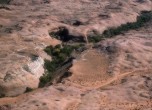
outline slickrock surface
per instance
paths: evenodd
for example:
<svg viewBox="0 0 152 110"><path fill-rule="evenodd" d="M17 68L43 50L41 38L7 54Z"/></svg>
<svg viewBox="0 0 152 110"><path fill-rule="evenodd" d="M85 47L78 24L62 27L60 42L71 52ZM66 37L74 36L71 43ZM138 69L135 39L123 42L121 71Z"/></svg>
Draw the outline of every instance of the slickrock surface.
<svg viewBox="0 0 152 110"><path fill-rule="evenodd" d="M12 96L20 94L24 92L27 87L35 88L38 86L39 78L44 73L43 66L43 59L50 59L42 50L48 45L54 45L60 42L54 39L49 36L49 32L54 29L61 27L65 27L68 31L68 34L77 37L86 37L91 31L95 30L100 33L108 27L113 26L118 26L123 23L136 21L137 15L143 10L151 10L151 1L147 0L142 2L138 1L126 0L127 1L116 0L111 2L111 0L97 0L93 1L89 0L71 0L66 2L54 0L45 1L41 0L29 0L25 2L16 0L11 0L8 5L5 4L1 6L0 11L0 61L1 67L0 78L0 87L1 89L0 94L7 96Z"/></svg>
<svg viewBox="0 0 152 110"><path fill-rule="evenodd" d="M47 110L112 110L151 110L152 106L152 90L152 71L151 67L152 63L151 59L152 57L152 44L151 46L152 38L152 26L150 22L147 26L138 30L129 32L124 35L120 35L113 38L102 41L98 49L94 49L88 50L83 52L80 58L74 61L73 66L70 70L72 72L72 76L63 80L62 83L48 87L36 90L30 93L24 94L14 98L6 98L0 99L1 108L7 108L11 110ZM115 50L113 54L111 49L107 49L109 46ZM97 86L93 83L100 82ZM134 65L135 62L138 62L139 64ZM122 63L119 63L121 59ZM93 66L96 65L96 67Z"/></svg>
<svg viewBox="0 0 152 110"><path fill-rule="evenodd" d="M150 22L144 27L137 30L132 30L124 34L108 39L101 41L96 49L92 48L85 51L81 54L81 57L73 61L73 65L69 71L73 74L69 77L64 79L61 83L40 89L37 89L29 93L21 94L24 93L27 87L34 88L38 87L40 77L44 72L43 63L44 65L44 59L52 59L42 50L49 45L55 45L61 42L49 36L49 32L60 27L63 27L68 30L68 34L72 37L87 37L87 35L94 31L101 33L109 27L118 26L130 22L134 22L141 11L146 10L152 10L152 0L101 0L69 0L65 1L57 0L29 0L25 1L11 0L8 5L4 4L0 6L0 75L0 96L13 96L20 95L16 97L6 97L0 99L0 110L151 110L152 106L152 48L152 22Z"/></svg>

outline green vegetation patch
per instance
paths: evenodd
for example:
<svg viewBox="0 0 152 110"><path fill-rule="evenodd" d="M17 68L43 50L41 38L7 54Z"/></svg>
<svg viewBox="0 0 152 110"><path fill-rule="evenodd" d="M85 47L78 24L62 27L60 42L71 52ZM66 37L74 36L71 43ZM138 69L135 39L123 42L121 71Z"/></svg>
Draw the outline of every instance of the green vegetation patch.
<svg viewBox="0 0 152 110"><path fill-rule="evenodd" d="M71 55L74 49L75 50L76 50L81 47L85 45L80 44L78 45L72 45L74 46L68 45L56 45L55 47L51 46L46 47L44 50L46 53L52 57L52 61L48 60L45 60L44 67L46 71L44 75L41 78L40 76L40 80L39 87L43 87L49 82L53 79L55 71L65 63L63 62L65 62L71 57L73 56Z"/></svg>

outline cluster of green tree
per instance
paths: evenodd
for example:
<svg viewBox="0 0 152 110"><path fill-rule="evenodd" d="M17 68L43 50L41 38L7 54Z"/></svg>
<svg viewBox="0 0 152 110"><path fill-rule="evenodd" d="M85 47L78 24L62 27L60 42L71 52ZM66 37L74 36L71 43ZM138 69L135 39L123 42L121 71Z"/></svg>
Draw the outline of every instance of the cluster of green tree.
<svg viewBox="0 0 152 110"><path fill-rule="evenodd" d="M56 45L55 47L51 46L46 47L44 50L46 53L52 57L52 61L48 60L45 60L44 67L46 69L46 73L41 77L40 78L40 82L39 87L44 87L47 83L51 81L54 75L55 71L71 57L71 53L73 52L74 48L75 50L82 46L83 45L76 45L72 46L70 45L66 45L60 46L62 45Z"/></svg>
<svg viewBox="0 0 152 110"><path fill-rule="evenodd" d="M100 41L104 38L103 36L98 34L99 35L89 36L88 37L88 41L94 43L96 43Z"/></svg>
<svg viewBox="0 0 152 110"><path fill-rule="evenodd" d="M151 19L152 21L152 11L144 11L140 13L142 14L141 15L137 17L137 21L136 22L123 24L120 26L116 28L109 28L109 29L104 31L102 35L91 36L88 38L89 42L91 42L95 43L100 41L104 38L109 38L123 33L133 29L137 29L143 26L144 26L144 24L150 21Z"/></svg>

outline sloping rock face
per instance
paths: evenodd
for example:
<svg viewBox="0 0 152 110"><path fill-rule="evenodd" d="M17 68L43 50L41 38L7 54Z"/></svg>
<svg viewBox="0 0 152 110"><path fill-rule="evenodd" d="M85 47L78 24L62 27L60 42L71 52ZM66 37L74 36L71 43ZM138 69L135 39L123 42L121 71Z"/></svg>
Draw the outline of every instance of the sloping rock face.
<svg viewBox="0 0 152 110"><path fill-rule="evenodd" d="M151 10L151 0L138 1L128 0L124 1L118 0L110 1L112 0L93 0L95 1L87 0L71 0L67 1L55 0L29 0L25 1L11 0L6 3L2 3L0 7L0 70L0 96L15 96L24 92L27 87L33 88L37 88L39 83L39 78L43 75L44 71L43 67L44 59L51 59L43 50L46 46L51 45L55 45L61 42L54 39L49 36L49 32L60 27L65 27L68 31L68 35L75 37L86 37L90 32L94 30L101 34L107 27L118 26L127 22L134 22L139 13L143 10ZM147 65L144 62L143 65Z"/></svg>
<svg viewBox="0 0 152 110"><path fill-rule="evenodd" d="M61 83L51 86L36 90L30 93L21 95L17 97L13 98L6 98L0 99L1 108L7 108L13 110L49 110L112 110L150 110L152 107L152 99L151 101L152 93L151 91L152 87L152 68L151 70L152 62L152 44L151 46L152 38L152 21L146 25L146 26L135 31L130 31L122 35L117 36L113 38L104 40L105 41L100 42L98 48L94 49L90 49L83 52L80 58L75 60L70 70L73 74L69 77L64 79Z"/></svg>

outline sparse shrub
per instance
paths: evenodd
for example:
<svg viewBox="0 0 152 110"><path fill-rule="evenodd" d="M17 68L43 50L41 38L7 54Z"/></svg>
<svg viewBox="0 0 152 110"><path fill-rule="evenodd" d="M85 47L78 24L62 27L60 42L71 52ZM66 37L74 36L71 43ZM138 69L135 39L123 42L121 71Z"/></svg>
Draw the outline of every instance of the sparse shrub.
<svg viewBox="0 0 152 110"><path fill-rule="evenodd" d="M4 98L5 96L5 94L0 94L0 98Z"/></svg>
<svg viewBox="0 0 152 110"><path fill-rule="evenodd" d="M103 36L99 35L95 35L97 36L89 36L88 38L89 42L93 42L94 43L98 42L102 40Z"/></svg>
<svg viewBox="0 0 152 110"><path fill-rule="evenodd" d="M33 91L33 89L29 87L27 87L25 93Z"/></svg>
<svg viewBox="0 0 152 110"><path fill-rule="evenodd" d="M50 32L49 35L54 38L59 39L60 39L60 38L59 34L58 36L57 33L53 32Z"/></svg>

